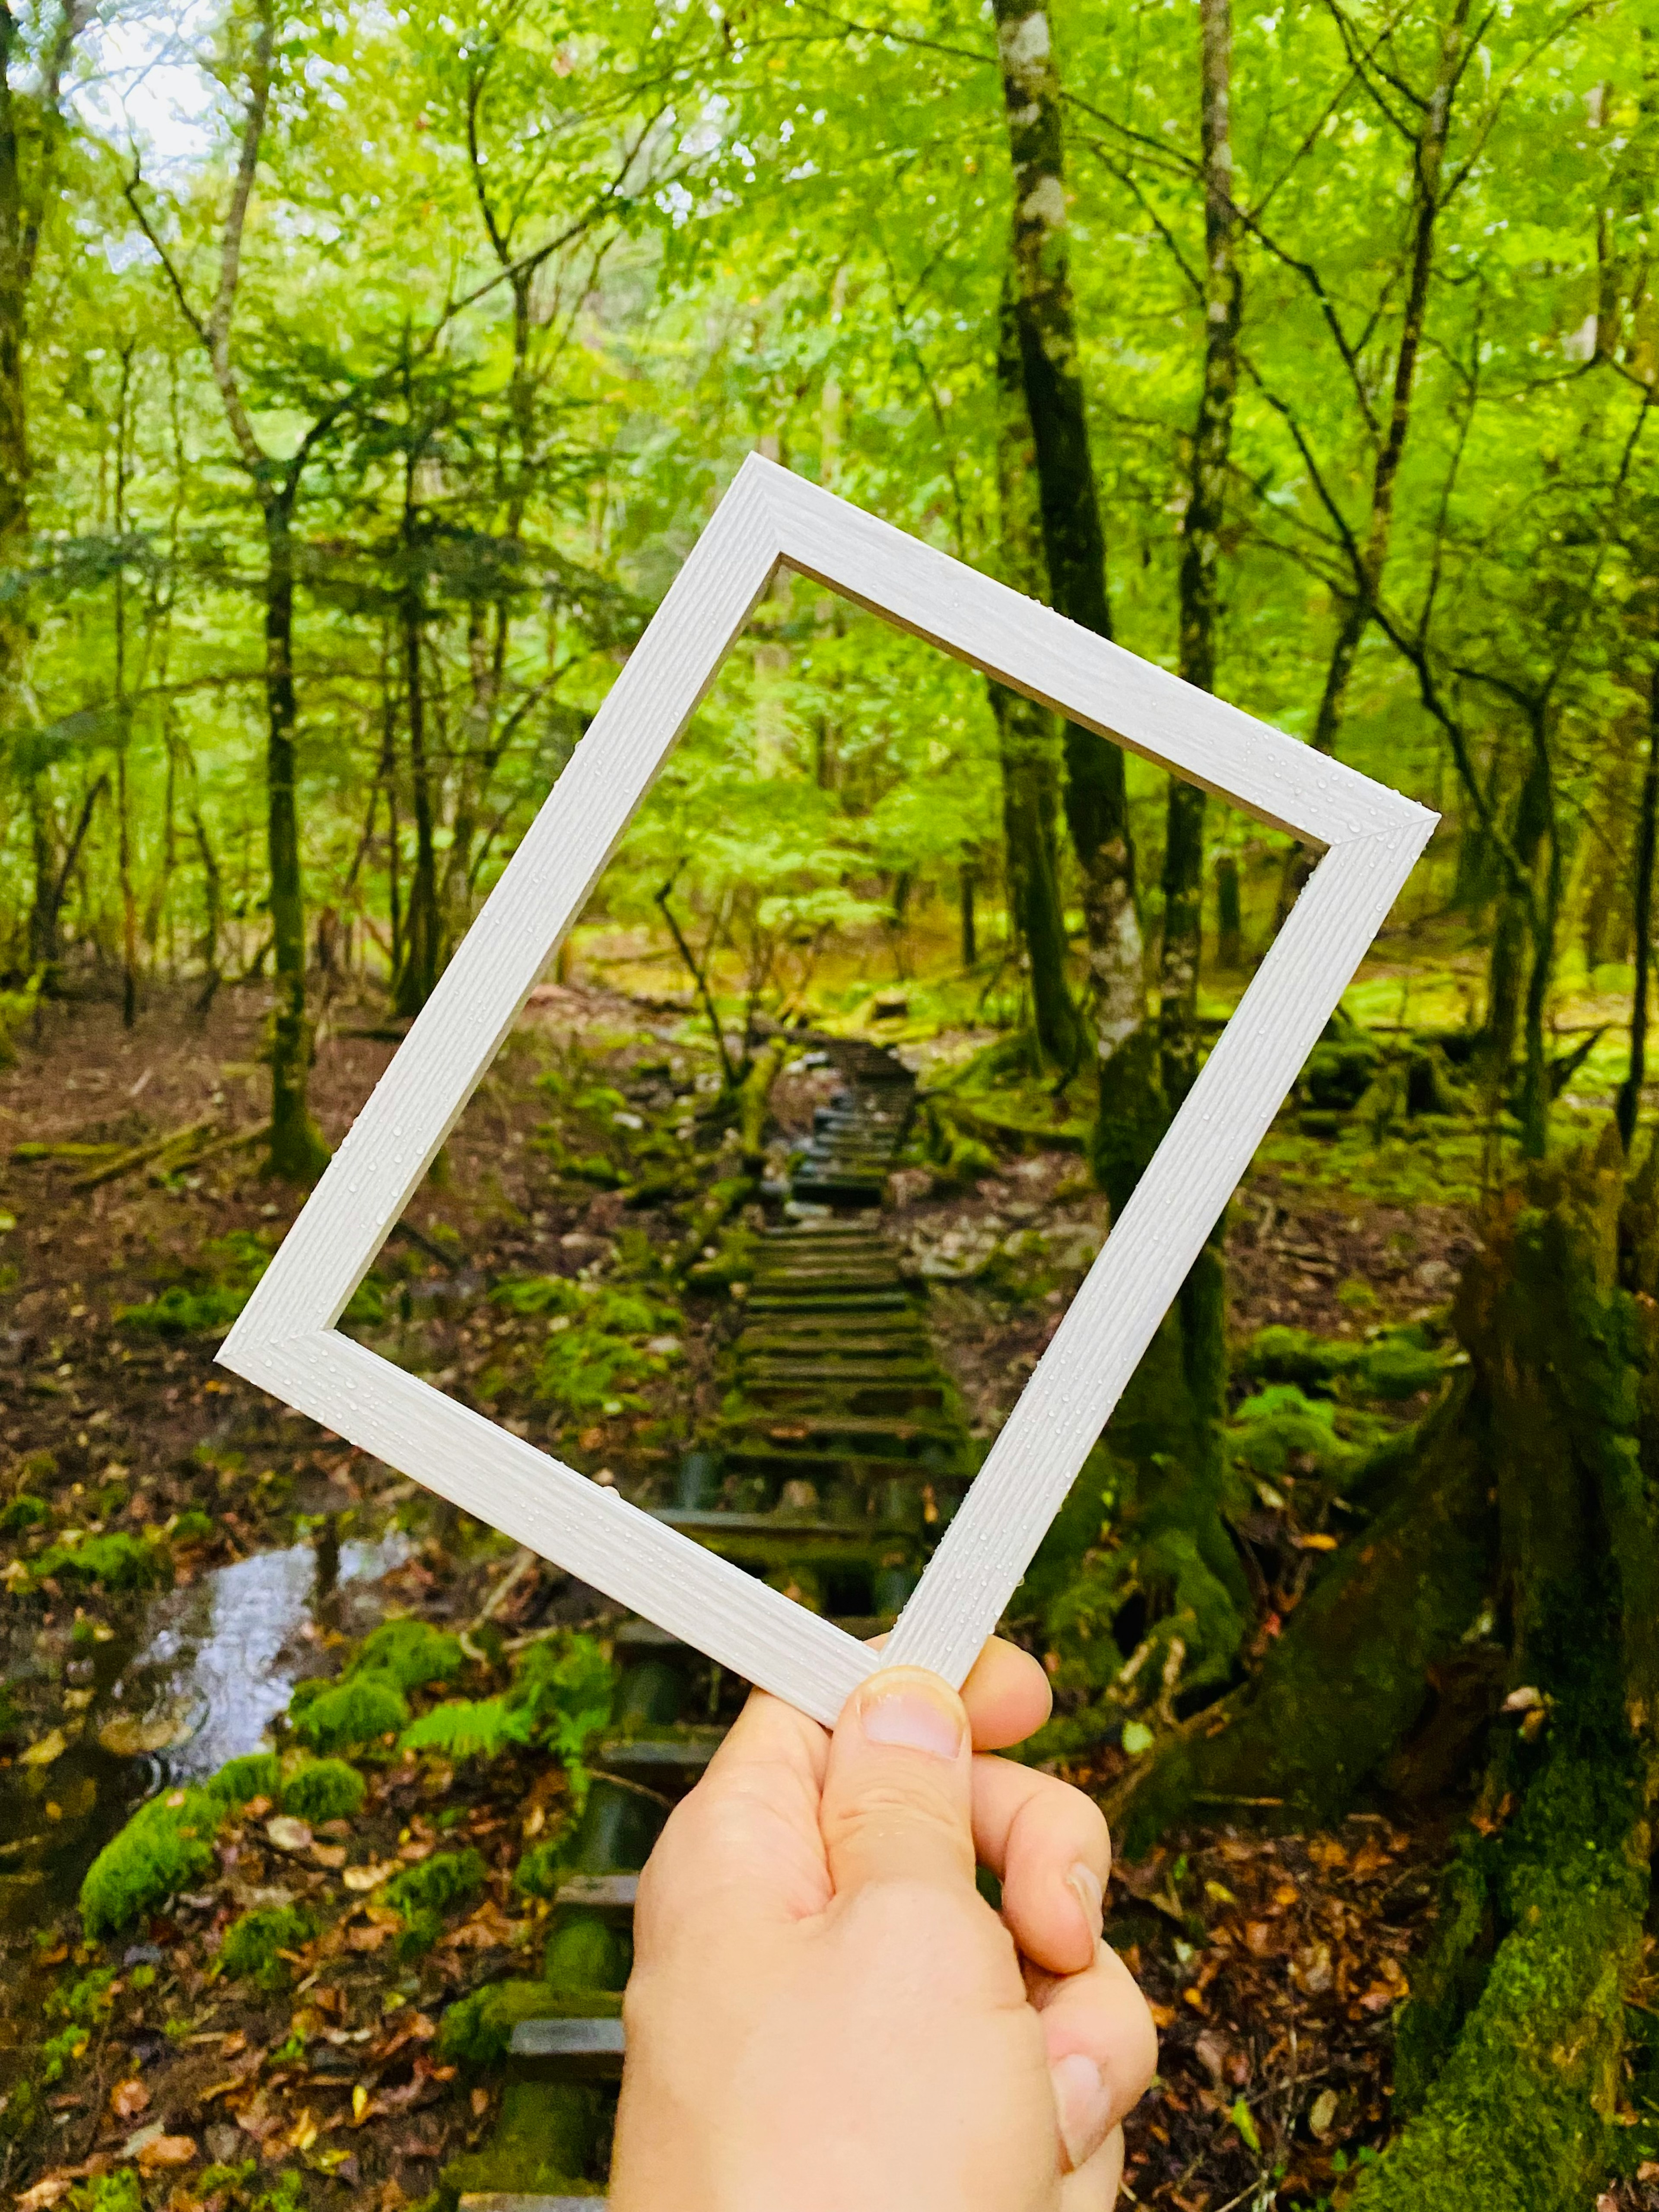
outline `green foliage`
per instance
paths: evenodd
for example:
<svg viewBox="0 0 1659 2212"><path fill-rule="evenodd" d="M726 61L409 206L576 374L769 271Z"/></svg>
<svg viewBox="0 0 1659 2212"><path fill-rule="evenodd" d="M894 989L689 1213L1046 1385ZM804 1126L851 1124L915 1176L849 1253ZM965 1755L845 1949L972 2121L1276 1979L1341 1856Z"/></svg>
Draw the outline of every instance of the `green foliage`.
<svg viewBox="0 0 1659 2212"><path fill-rule="evenodd" d="M547 1340L536 1362L533 1383L538 1395L552 1402L572 1419L641 1408L637 1387L668 1370L672 1355L650 1349L650 1339L678 1334L684 1324L678 1309L635 1287L592 1284L556 1275L512 1279L498 1285L491 1296L511 1312L526 1317L549 1316Z"/></svg>
<svg viewBox="0 0 1659 2212"><path fill-rule="evenodd" d="M70 1534L46 1548L28 1563L37 1581L51 1577L98 1583L110 1589L126 1591L155 1588L172 1580L172 1562L165 1547L146 1538L118 1530L94 1536Z"/></svg>
<svg viewBox="0 0 1659 2212"><path fill-rule="evenodd" d="M181 1545L213 1540L216 1533L216 1524L210 1516L198 1508L190 1508L180 1513L172 1523L169 1533L172 1540Z"/></svg>
<svg viewBox="0 0 1659 2212"><path fill-rule="evenodd" d="M382 1891L383 1902L404 1916L405 1928L398 1946L400 1956L410 1957L429 1949L441 1934L444 1914L456 1905L468 1902L482 1889L485 1875L484 1861L475 1849L455 1853L436 1853L394 1875Z"/></svg>
<svg viewBox="0 0 1659 2212"><path fill-rule="evenodd" d="M186 1282L171 1285L150 1299L117 1309L115 1319L129 1330L169 1338L223 1334L237 1319L270 1263L275 1239L240 1229L202 1245L200 1262ZM347 1322L374 1326L384 1318L383 1285L372 1274L354 1295L342 1318Z"/></svg>
<svg viewBox="0 0 1659 2212"><path fill-rule="evenodd" d="M212 1845L225 1808L208 1790L188 1787L149 1801L95 1857L82 1881L79 1901L87 1936L93 1939L120 1930L181 1890L198 1885L210 1873L216 1863Z"/></svg>
<svg viewBox="0 0 1659 2212"><path fill-rule="evenodd" d="M345 1670L346 1680L376 1678L386 1681L401 1693L457 1677L465 1667L465 1656L456 1636L414 1618L386 1621L367 1638Z"/></svg>
<svg viewBox="0 0 1659 2212"><path fill-rule="evenodd" d="M13 1535L51 1520L52 1509L46 1501L28 1492L21 1492L11 1499L0 1512L0 1534Z"/></svg>
<svg viewBox="0 0 1659 2212"><path fill-rule="evenodd" d="M547 1742L565 1764L579 1798L586 1785L582 1759L590 1741L611 1721L617 1677L615 1669L594 1639L578 1633L568 1633L530 1644L516 1657L510 1689L489 1698L443 1703L410 1724L401 1738L403 1747L458 1757L493 1757L510 1747Z"/></svg>
<svg viewBox="0 0 1659 2212"><path fill-rule="evenodd" d="M219 1956L221 1969L231 1979L250 1978L264 1990L273 1992L287 1986L292 1978L289 1963L279 1954L296 1951L316 1933L315 1917L302 1908L289 1905L256 1909L244 1914L226 1930Z"/></svg>
<svg viewBox="0 0 1659 2212"><path fill-rule="evenodd" d="M404 1729L410 1718L408 1704L392 1680L374 1672L330 1683L297 1685L289 1706L289 1725L295 1737L315 1753L325 1754L362 1745Z"/></svg>
<svg viewBox="0 0 1659 2212"><path fill-rule="evenodd" d="M335 1757L307 1761L292 1772L280 1786L283 1811L317 1826L332 1820L353 1818L362 1808L368 1791L362 1776L345 1761Z"/></svg>

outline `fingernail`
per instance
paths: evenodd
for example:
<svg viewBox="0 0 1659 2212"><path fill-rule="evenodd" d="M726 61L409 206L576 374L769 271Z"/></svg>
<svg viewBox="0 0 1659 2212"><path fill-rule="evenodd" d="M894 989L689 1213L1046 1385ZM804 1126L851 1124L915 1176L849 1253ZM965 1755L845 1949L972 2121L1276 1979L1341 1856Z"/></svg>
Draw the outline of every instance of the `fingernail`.
<svg viewBox="0 0 1659 2212"><path fill-rule="evenodd" d="M1060 2133L1073 2172L1092 2157L1109 2131L1112 2118L1109 2093L1097 2064L1085 2054L1074 2053L1053 2062L1050 2066Z"/></svg>
<svg viewBox="0 0 1659 2212"><path fill-rule="evenodd" d="M937 1683L920 1670L902 1685L870 1684L861 1693L859 1718L866 1742L909 1749L952 1761L960 1754L964 1739L961 1705L942 1680Z"/></svg>
<svg viewBox="0 0 1659 2212"><path fill-rule="evenodd" d="M1077 1862L1066 1876L1066 1883L1078 1899L1083 1911L1086 1931L1091 1942L1100 1938L1103 1924L1103 1894L1102 1884L1092 1869L1085 1863Z"/></svg>

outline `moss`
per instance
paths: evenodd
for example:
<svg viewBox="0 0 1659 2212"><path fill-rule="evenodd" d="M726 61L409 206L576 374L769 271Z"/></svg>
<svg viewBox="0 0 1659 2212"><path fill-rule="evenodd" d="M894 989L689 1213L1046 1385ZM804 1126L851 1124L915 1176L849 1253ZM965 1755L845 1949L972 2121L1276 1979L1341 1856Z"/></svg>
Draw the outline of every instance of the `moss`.
<svg viewBox="0 0 1659 2212"><path fill-rule="evenodd" d="M1252 1683L1183 1723L1121 1785L1107 1809L1122 1850L1134 1857L1195 1805L1280 1801L1285 1820L1326 1821L1340 1816L1359 1788L1413 1726L1430 1698L1429 1669L1454 1650L1491 1591L1495 1532L1484 1456L1485 1410L1467 1383L1426 1423L1395 1494L1360 1543L1346 1547L1307 1594Z"/></svg>
<svg viewBox="0 0 1659 2212"><path fill-rule="evenodd" d="M315 1824L354 1817L362 1808L368 1790L362 1777L348 1763L336 1757L305 1762L280 1785L283 1811Z"/></svg>
<svg viewBox="0 0 1659 2212"><path fill-rule="evenodd" d="M439 1853L404 1869L386 1884L382 1893L384 1902L404 1916L406 1926L399 1945L400 1954L408 1958L430 1948L441 1932L443 1914L453 1906L470 1900L483 1885L485 1863L476 1849L456 1853Z"/></svg>
<svg viewBox="0 0 1659 2212"><path fill-rule="evenodd" d="M544 1981L510 1980L481 1988L452 2004L441 2018L437 2048L442 2059L480 2073L495 2068L506 2056L514 2028L525 2021L578 2014L586 2018L612 2008L620 2014L621 1992L607 1996L584 1992L576 1996L554 1989Z"/></svg>
<svg viewBox="0 0 1659 2212"><path fill-rule="evenodd" d="M255 1753L233 1759L217 1771L204 1786L209 1795L225 1806L234 1807L258 1796L276 1799L280 1785L280 1763L275 1753Z"/></svg>
<svg viewBox="0 0 1659 2212"><path fill-rule="evenodd" d="M94 2178L84 2187L75 2191L70 2199L75 2212L143 2212L143 2198L138 2173L131 2166L124 2166Z"/></svg>
<svg viewBox="0 0 1659 2212"><path fill-rule="evenodd" d="M325 1685L302 1700L297 1696L290 1702L289 1718L293 1734L313 1751L323 1755L399 1731L410 1722L407 1701L391 1680L372 1674Z"/></svg>
<svg viewBox="0 0 1659 2212"><path fill-rule="evenodd" d="M170 1896L204 1880L216 1865L212 1841L222 1819L223 1805L205 1790L186 1789L153 1799L142 1808L94 1860L82 1881L78 1902L89 1939L118 1930L160 1905Z"/></svg>
<svg viewBox="0 0 1659 2212"><path fill-rule="evenodd" d="M310 1913L289 1905L258 1909L245 1913L226 1930L219 1956L222 1971L232 1979L252 1979L263 1990L273 1992L286 1987L291 1979L289 1961L279 1954L297 1950L315 1933L316 1923Z"/></svg>
<svg viewBox="0 0 1659 2212"><path fill-rule="evenodd" d="M216 1533L215 1522L207 1513L197 1507L182 1511L173 1522L169 1532L172 1540L180 1545L210 1540Z"/></svg>
<svg viewBox="0 0 1659 2212"><path fill-rule="evenodd" d="M0 1513L0 1534L13 1534L23 1532L50 1520L52 1510L46 1500L32 1493L23 1492L13 1498Z"/></svg>
<svg viewBox="0 0 1659 2212"><path fill-rule="evenodd" d="M1632 1790L1609 1833L1607 1767L1563 1759L1528 1797L1528 1830L1505 1880L1503 1902L1512 1928L1498 1948L1485 1986L1420 2112L1350 2199L1349 2212L1569 2212L1594 2201L1609 2154L1624 2032L1623 1990L1640 1962L1647 1869L1626 1852L1640 1813Z"/></svg>
<svg viewBox="0 0 1659 2212"><path fill-rule="evenodd" d="M505 2086L495 2130L483 2149L456 2160L442 2171L431 2212L454 2212L461 2197L500 2193L541 2198L592 2195L597 2207L603 2203L604 2191L580 2179L595 2162L610 2112L614 2110L614 2095L598 2085L549 2084L518 2081Z"/></svg>
<svg viewBox="0 0 1659 2212"><path fill-rule="evenodd" d="M399 1692L457 1678L465 1667L465 1656L457 1638L421 1620L407 1619L385 1622L365 1640L344 1673L347 1680L374 1676L386 1680Z"/></svg>
<svg viewBox="0 0 1659 2212"><path fill-rule="evenodd" d="M36 1579L50 1577L96 1583L114 1589L134 1590L152 1588L168 1582L172 1576L172 1564L164 1547L121 1531L52 1545L30 1564Z"/></svg>

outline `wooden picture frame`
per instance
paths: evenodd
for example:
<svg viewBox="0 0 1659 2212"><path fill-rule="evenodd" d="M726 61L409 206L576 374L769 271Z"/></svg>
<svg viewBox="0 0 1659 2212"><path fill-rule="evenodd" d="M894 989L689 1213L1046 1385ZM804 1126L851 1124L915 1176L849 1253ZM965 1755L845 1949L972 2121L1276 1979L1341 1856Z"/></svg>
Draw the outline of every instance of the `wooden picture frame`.
<svg viewBox="0 0 1659 2212"><path fill-rule="evenodd" d="M756 455L739 471L499 882L220 1350L221 1363L736 1671L830 1725L856 1684L881 1663L923 1664L958 1685L995 1623L1167 1309L1436 824L1432 813ZM781 563L1272 824L1323 848L1323 855L1121 1216L937 1549L880 1657L832 1625L605 1488L337 1332L337 1320L453 1127Z"/></svg>

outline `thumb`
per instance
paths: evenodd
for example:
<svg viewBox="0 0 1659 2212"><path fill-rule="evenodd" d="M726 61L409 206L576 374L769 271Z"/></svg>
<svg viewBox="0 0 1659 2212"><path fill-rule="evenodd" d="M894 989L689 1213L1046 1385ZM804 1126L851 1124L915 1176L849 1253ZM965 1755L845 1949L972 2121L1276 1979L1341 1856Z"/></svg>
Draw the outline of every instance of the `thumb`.
<svg viewBox="0 0 1659 2212"><path fill-rule="evenodd" d="M916 1880L939 1885L972 1884L975 1863L970 1817L971 1737L967 1713L959 1696L939 1677L923 1668L897 1667L877 1670L850 1698L833 1734L819 1815L830 1873L837 1896L878 1881Z"/></svg>

